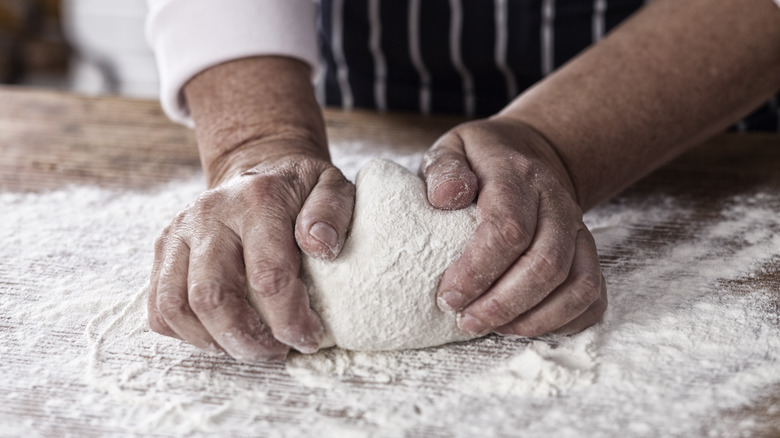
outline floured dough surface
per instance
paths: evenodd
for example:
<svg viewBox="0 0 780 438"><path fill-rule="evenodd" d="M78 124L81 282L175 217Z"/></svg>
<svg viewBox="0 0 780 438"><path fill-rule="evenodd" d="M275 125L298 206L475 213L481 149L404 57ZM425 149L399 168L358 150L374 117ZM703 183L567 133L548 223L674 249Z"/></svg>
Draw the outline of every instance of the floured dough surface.
<svg viewBox="0 0 780 438"><path fill-rule="evenodd" d="M454 315L441 311L436 304L436 287L445 268L460 254L465 243L476 227L476 209L474 205L462 210L450 211L437 210L427 202L425 183L405 168L388 160L372 160L359 171L356 183L356 201L350 233L341 254L335 261L324 261L303 255L303 278L310 295L313 309L321 316L326 330L325 346L335 345L348 350L369 351L412 349L438 345L471 338L458 330Z"/></svg>

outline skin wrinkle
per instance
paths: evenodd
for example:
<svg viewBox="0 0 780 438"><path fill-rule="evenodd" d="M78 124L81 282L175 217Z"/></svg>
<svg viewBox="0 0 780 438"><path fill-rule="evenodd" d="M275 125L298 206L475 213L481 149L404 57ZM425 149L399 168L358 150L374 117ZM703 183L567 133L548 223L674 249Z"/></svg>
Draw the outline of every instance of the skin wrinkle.
<svg viewBox="0 0 780 438"><path fill-rule="evenodd" d="M253 252L269 245L278 246L293 242L295 267L289 269L295 278L301 268L293 234L295 220L301 207L325 170L333 169L325 146L324 124L316 101L307 97L306 88L297 86L296 78L308 78L308 70L302 62L276 59L272 61L271 76L277 79L265 82L272 93L289 78L296 88L279 94L287 96L303 93L300 99L293 99L296 109L304 102L305 111L291 116L283 107L293 105L289 99L256 99L257 94L241 86L241 95L219 99L212 97L225 88L245 83L243 67L238 68L239 62L222 64L217 75L213 70L205 72L194 79L184 88L198 127L198 144L210 186L216 188L200 197L175 219L170 228L184 234L187 241L201 241L205 235L241 237L235 241L243 243L249 233L264 232L266 223L289 223L289 241L280 238L279 233L272 233L262 246L249 246ZM280 357L280 351L287 351L272 336L270 331L256 318L250 318L230 342L241 348L230 348L234 356L241 355L244 361ZM288 325L285 332L295 335L292 344L298 343L322 331L318 318L310 310L286 321L275 316L285 314L280 310L269 312L277 321ZM232 312L251 311L244 299L247 291L242 288L235 309L232 303L224 309ZM191 267L203 275L207 275L208 264ZM269 70L249 73L246 77L261 77L269 74ZM220 322L237 330L241 325L229 320ZM159 247L170 245L169 232L165 234ZM248 264L238 258L233 268L244 268ZM336 198L340 203L351 196L347 194ZM250 108L241 109L247 96ZM256 209L247 209L246 205L256 205L263 204ZM257 116L256 121L246 119L249 114ZM267 261L259 260L260 265L267 266ZM349 186L342 186L337 190L348 190ZM282 207L268 209L268 204ZM246 253L248 245L240 245ZM281 64L289 64L280 70ZM311 214L319 214L315 208ZM280 302L274 305L290 305ZM252 332L252 336L240 335ZM345 229L349 225L338 225ZM289 291L301 289L297 286ZM226 82L224 72L228 72Z"/></svg>
<svg viewBox="0 0 780 438"><path fill-rule="evenodd" d="M324 328L320 327L312 336L300 332L296 332L289 328L283 329L277 332L273 332L278 339L296 340L295 344L299 352L306 353L313 353L317 351L320 343L312 340L315 339L321 339L324 334Z"/></svg>
<svg viewBox="0 0 780 438"><path fill-rule="evenodd" d="M470 184L459 175L455 174L450 174L441 176L439 181L434 183L429 191L429 198L433 199L435 197L437 206L444 209L454 209L464 205L469 205L474 197L474 193L476 193L476 186ZM447 196L447 192L452 192L444 189L450 189L453 184L459 189L453 194ZM443 197L445 201L437 201Z"/></svg>
<svg viewBox="0 0 780 438"><path fill-rule="evenodd" d="M566 163L577 189L579 202L585 210L614 194L688 148L717 133L771 96L780 86L780 37L777 6L764 0L730 1L693 0L684 2L662 0L651 2L612 33L509 105L501 114L530 124L550 141ZM715 67L721 73L715 77L702 73ZM561 120L566 120L566 130L560 129Z"/></svg>
<svg viewBox="0 0 780 438"><path fill-rule="evenodd" d="M470 204L476 196L479 185L477 178L471 171L468 164L459 153L445 147L441 142L439 148L434 148L424 156L420 169L423 176L427 176L428 196L430 202L438 208L447 209L457 209L462 208ZM452 193L454 188L456 192Z"/></svg>
<svg viewBox="0 0 780 438"><path fill-rule="evenodd" d="M438 181L446 180L433 163L445 152L476 174L480 225L472 243L442 277L438 294L455 287L473 296L477 291L468 289L481 281L492 287L513 275L519 256L510 248L502 254L491 250L497 243L484 221L514 220L536 225L542 213L566 227L549 230L551 240L560 242L571 231L589 233L580 220L582 212L616 193L685 150L725 128L780 88L780 11L769 0L654 0L600 41L525 92L495 117L460 125L440 138L424 160L422 170L435 196ZM265 246L273 244L276 255L296 263L288 270L298 276L296 237L300 216L313 215L297 244L306 251L310 225L326 217L325 210L300 211L323 172L331 170L323 118L310 85L311 70L305 63L287 58L257 57L223 63L205 71L185 85L184 94L196 125L199 149L210 187L226 188L229 204L239 199L268 203L257 210L238 207L198 213L198 200L174 221L161 246L177 244L167 238L183 232L193 243L211 222L192 218L231 216L219 221L232 227L252 251L271 251ZM526 315L544 315L558 331L577 331L599 320L608 301L603 280L599 298L573 319L569 313L540 304ZM265 303L268 315L279 315L280 321L271 323L277 332L291 325L314 332L315 321L294 309L305 305L296 288L287 301ZM261 197L244 185L222 185L233 177L253 168L264 169L292 195L283 190L270 197ZM595 246L589 234L587 242L575 244L574 259L593 275L601 275ZM283 174L269 172L289 155L314 166L314 176L301 167L286 167L298 176L285 182ZM565 283L547 296L577 300L573 284ZM339 196L347 191L329 188L336 201L330 210L342 211L349 220L350 209ZM175 259L187 256L174 252L170 260L154 258L181 268ZM153 271L157 288L170 279ZM520 273L516 284L507 289L515 290L526 282ZM251 234L264 231L273 238L262 240ZM287 195L295 197L295 203L282 200ZM292 315L306 321L284 320ZM511 305L518 297L510 297L505 305ZM177 333L187 340L192 333ZM332 225L341 233L343 224ZM456 182L465 175L457 171ZM249 180L260 175L244 175Z"/></svg>
<svg viewBox="0 0 780 438"><path fill-rule="evenodd" d="M328 259L334 259L340 252L346 237L354 204L353 200L355 191L354 185L343 177L341 173L331 169L327 169L319 175L318 181L302 208L296 219L295 228L295 236L302 250L313 256ZM318 223L327 224L336 234L336 243L331 245L320 240L312 233L312 228ZM330 207L334 205L341 205L346 207L346 214ZM324 211L328 212L324 215L311 212L315 211Z"/></svg>
<svg viewBox="0 0 780 438"><path fill-rule="evenodd" d="M480 282L488 284L476 288L478 294L465 300L472 301L464 310L463 305L441 306L445 309L454 308L460 310L461 323L467 315L474 318L460 327L481 332L484 328L512 321L516 315L536 305L544 299L547 293L563 283L569 270L568 265L574 255L574 237L581 221L570 220L581 213L572 196L555 177L540 172L540 159L558 159L557 154L544 152L549 145L531 148L532 153L520 154L514 151L504 155L495 151L508 143L497 139L502 135L513 136L512 131L525 128L504 120L492 120L488 123L472 122L456 129L460 137L482 146L476 149L478 153L494 160L500 160L496 166L485 165L488 161L482 161L482 168L475 168L478 178L485 180L480 199L489 192L494 199L508 199L527 192L529 186L536 195L536 217L523 220L535 223L537 228L530 236L539 236L538 227L542 224L560 222L560 226L548 227L546 233L548 242L555 242L564 236L571 239L566 257L553 256L556 262L546 262L549 266L538 281L539 287L525 287L531 294L513 292L502 285L516 280L511 279L539 275L529 261L538 262L522 254L524 247L519 250L517 260L507 267L495 262L483 265L479 276ZM527 207L528 203L515 203L483 204L478 201L479 224L483 227L487 223L498 224L517 215L521 216L534 211ZM496 230L482 236L494 236L509 240L501 246L501 241L482 238L477 248L483 248L493 254L506 254L514 248L518 238L506 233L510 228L495 224ZM445 274L440 285L440 294L453 290L474 289L477 275L473 270L471 274L458 274L453 277ZM528 251L543 251L534 256L546 261L548 248L555 251L555 245L540 243L534 238ZM435 173L449 170L441 166L435 167L428 165L429 186L442 176ZM500 129L491 130L482 125L496 124ZM436 144L452 144L452 140L441 140ZM535 141L545 141L541 136L534 135ZM564 234L561 226L573 231ZM449 269L458 270L460 265L456 264ZM527 270L526 275L517 269ZM493 248L493 243L500 246Z"/></svg>

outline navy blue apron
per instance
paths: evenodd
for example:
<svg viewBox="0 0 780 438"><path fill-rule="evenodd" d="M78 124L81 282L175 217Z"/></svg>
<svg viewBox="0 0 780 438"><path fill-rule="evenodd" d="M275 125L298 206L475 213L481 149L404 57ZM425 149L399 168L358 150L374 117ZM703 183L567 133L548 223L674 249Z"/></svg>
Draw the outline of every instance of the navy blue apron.
<svg viewBox="0 0 780 438"><path fill-rule="evenodd" d="M329 106L429 113L454 113L472 116L486 116L496 113L517 95L593 43L641 7L646 0L319 0L319 29L323 74L318 84L320 101ZM737 124L735 129L778 131L778 97L773 97L763 106Z"/></svg>

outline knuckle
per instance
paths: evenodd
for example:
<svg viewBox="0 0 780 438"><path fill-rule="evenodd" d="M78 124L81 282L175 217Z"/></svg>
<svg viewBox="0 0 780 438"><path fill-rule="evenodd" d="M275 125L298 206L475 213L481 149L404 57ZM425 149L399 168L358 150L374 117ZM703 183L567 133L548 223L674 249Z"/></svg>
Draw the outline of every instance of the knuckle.
<svg viewBox="0 0 780 438"><path fill-rule="evenodd" d="M348 189L354 186L343 174L338 168L331 166L324 170L321 175L320 180L328 184L335 189Z"/></svg>
<svg viewBox="0 0 780 438"><path fill-rule="evenodd" d="M181 211L176 214L171 222L165 229L162 234L170 234L174 230L181 227L187 220L189 212L193 207L192 203L185 208L185 209Z"/></svg>
<svg viewBox="0 0 780 438"><path fill-rule="evenodd" d="M514 154L506 158L505 163L505 167L502 168L503 172L503 180L508 181L514 181L516 185L505 185L504 189L518 190L521 184L523 189L527 190L529 186L538 188L544 179L545 173L544 167L539 164L537 160L530 157L524 154Z"/></svg>
<svg viewBox="0 0 780 438"><path fill-rule="evenodd" d="M571 290L571 293L576 304L580 307L587 307L598 301L602 293L602 289L601 276L594 273L583 273L577 280Z"/></svg>
<svg viewBox="0 0 780 438"><path fill-rule="evenodd" d="M489 221L492 227L492 234L489 245L491 243L499 249L508 250L512 250L523 249L528 243L530 235L521 222L515 218L509 217L505 217L500 219L493 219Z"/></svg>
<svg viewBox="0 0 780 438"><path fill-rule="evenodd" d="M462 264L459 268L458 277L458 281L449 288L470 299L474 298L483 292L489 285L491 281L487 273L483 271L473 264Z"/></svg>
<svg viewBox="0 0 780 438"><path fill-rule="evenodd" d="M509 303L494 297L486 299L483 309L483 314L486 321L494 326L504 324L513 319L517 316L518 312Z"/></svg>
<svg viewBox="0 0 780 438"><path fill-rule="evenodd" d="M334 206L338 206L344 208L352 204L355 196L355 186L347 180L333 182L332 181L319 183L316 191L312 191L306 203L314 203L322 207L327 211L334 211Z"/></svg>
<svg viewBox="0 0 780 438"><path fill-rule="evenodd" d="M530 318L517 324L514 328L515 334L526 337L531 337L540 336L546 334L550 331L548 324L535 318Z"/></svg>
<svg viewBox="0 0 780 438"><path fill-rule="evenodd" d="M194 209L199 212L209 213L218 211L224 208L224 202L226 198L226 194L221 189L214 189L206 191L199 196L193 208Z"/></svg>
<svg viewBox="0 0 780 438"><path fill-rule="evenodd" d="M189 309L189 305L185 297L179 294L163 291L165 290L159 290L157 298L157 309L165 320L174 320L182 315L187 313Z"/></svg>
<svg viewBox="0 0 780 438"><path fill-rule="evenodd" d="M279 184L279 181L275 174L262 174L264 175L259 175L251 180L247 187L250 196L261 196L272 193L276 190Z"/></svg>
<svg viewBox="0 0 780 438"><path fill-rule="evenodd" d="M248 206L259 206L264 209L281 207L286 208L290 208L294 205L299 207L302 203L304 196L303 190L300 183L300 178L295 172L289 171L280 171L270 174L260 175L252 180L249 186L240 193L241 205Z"/></svg>
<svg viewBox="0 0 780 438"><path fill-rule="evenodd" d="M295 279L289 270L279 266L274 266L256 270L247 277L251 288L257 294L258 298L270 298L287 289L287 286Z"/></svg>
<svg viewBox="0 0 780 438"><path fill-rule="evenodd" d="M231 300L229 295L223 285L216 281L206 281L191 284L190 288L189 305L196 314L203 315L208 315L213 314L219 309L229 304Z"/></svg>
<svg viewBox="0 0 780 438"><path fill-rule="evenodd" d="M506 200L514 200L522 192L524 184L522 182L523 180L515 175L515 171L501 170L503 171L497 171L490 181L490 189L491 195L497 199Z"/></svg>
<svg viewBox="0 0 780 438"><path fill-rule="evenodd" d="M537 284L552 284L559 285L565 280L568 273L567 259L560 251L554 250L549 250L537 253L529 256L529 272L533 278L535 278Z"/></svg>

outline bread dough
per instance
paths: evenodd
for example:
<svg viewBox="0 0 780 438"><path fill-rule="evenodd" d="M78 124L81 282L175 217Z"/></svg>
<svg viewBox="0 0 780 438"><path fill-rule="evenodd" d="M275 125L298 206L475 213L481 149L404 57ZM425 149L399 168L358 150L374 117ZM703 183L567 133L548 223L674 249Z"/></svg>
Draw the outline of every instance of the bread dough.
<svg viewBox="0 0 780 438"><path fill-rule="evenodd" d="M428 202L424 182L405 168L391 161L377 159L366 164L359 172L356 183L356 200L350 232L340 255L334 261L325 261L303 255L303 279L310 294L312 307L322 318L326 332L322 347L335 345L348 350L369 351L412 349L438 345L471 338L457 329L455 315L441 311L436 304L436 289L443 270L460 254L465 243L476 227L476 209L473 205L463 210L447 211L435 209Z"/></svg>

